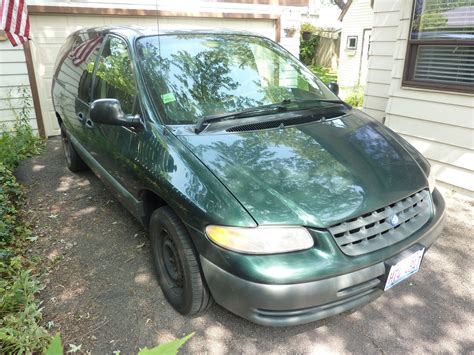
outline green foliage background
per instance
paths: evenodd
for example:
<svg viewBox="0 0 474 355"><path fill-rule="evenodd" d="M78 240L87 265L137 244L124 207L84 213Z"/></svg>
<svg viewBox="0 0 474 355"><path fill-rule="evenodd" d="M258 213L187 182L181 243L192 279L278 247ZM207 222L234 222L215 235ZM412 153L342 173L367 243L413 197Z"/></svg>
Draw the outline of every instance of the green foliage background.
<svg viewBox="0 0 474 355"><path fill-rule="evenodd" d="M16 121L11 129L0 128L0 353L29 353L43 350L49 339L46 330L39 325L41 318L40 302L34 296L40 289L40 285L33 271L34 263L25 254L31 233L23 221L21 211L24 199L23 192L12 171L23 159L40 152L43 146L43 142L34 132L29 123L29 119L32 109L28 89L20 86L17 90L17 96L21 97L22 104L20 109L11 108L15 115Z"/></svg>
<svg viewBox="0 0 474 355"><path fill-rule="evenodd" d="M356 108L362 107L363 106L364 96L364 91L362 87L355 87L352 92L344 101Z"/></svg>
<svg viewBox="0 0 474 355"><path fill-rule="evenodd" d="M330 83L331 82L337 82L337 72L334 71L329 68L324 67L315 65L310 65L309 67L312 72L316 75L326 84Z"/></svg>
<svg viewBox="0 0 474 355"><path fill-rule="evenodd" d="M311 65L318 45L321 37L317 33L317 28L310 24L304 23L301 27L299 59L307 66ZM304 32L311 32L311 37L306 40L303 35Z"/></svg>
<svg viewBox="0 0 474 355"><path fill-rule="evenodd" d="M300 47L299 58L304 64L326 84L330 82L337 82L337 73L329 68L324 67L317 65L313 65L313 59L315 55L320 39L318 32L319 30L313 25L309 23L303 23L301 26ZM304 39L303 33L311 33L311 37L308 39Z"/></svg>

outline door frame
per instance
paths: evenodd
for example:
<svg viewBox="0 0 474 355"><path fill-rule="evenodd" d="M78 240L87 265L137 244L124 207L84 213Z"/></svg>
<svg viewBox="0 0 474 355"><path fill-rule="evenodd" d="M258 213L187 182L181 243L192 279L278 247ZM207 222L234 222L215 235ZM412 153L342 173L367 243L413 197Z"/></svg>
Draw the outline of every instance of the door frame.
<svg viewBox="0 0 474 355"><path fill-rule="evenodd" d="M367 31L368 31L372 32L372 28L365 28L363 29L362 38L362 43L360 48L361 48L359 64L358 77L357 82L359 87L361 84L361 75L362 65L364 53L364 47L366 43L366 35ZM370 47L370 39L369 41L369 45L367 49L367 56L369 55ZM367 66L368 64L368 58L367 60Z"/></svg>

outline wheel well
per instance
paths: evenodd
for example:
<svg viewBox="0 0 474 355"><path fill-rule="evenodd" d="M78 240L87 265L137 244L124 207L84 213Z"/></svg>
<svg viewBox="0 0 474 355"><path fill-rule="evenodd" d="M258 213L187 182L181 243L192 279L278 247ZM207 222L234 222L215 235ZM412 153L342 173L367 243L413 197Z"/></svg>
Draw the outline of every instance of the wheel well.
<svg viewBox="0 0 474 355"><path fill-rule="evenodd" d="M144 219L143 221L146 228L148 228L151 216L155 210L163 206L167 205L165 201L152 191L146 189L141 191L140 195L143 203L144 215Z"/></svg>

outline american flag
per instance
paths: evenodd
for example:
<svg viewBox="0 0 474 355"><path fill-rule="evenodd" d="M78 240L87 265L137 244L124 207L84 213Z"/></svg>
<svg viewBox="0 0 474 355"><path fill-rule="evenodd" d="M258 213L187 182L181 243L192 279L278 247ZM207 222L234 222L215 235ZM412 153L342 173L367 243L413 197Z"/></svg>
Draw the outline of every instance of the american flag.
<svg viewBox="0 0 474 355"><path fill-rule="evenodd" d="M85 62L89 56L97 47L100 43L102 43L103 38L101 37L95 37L97 38L90 39L82 43L74 49L74 50L70 55L71 58L74 65L78 66Z"/></svg>
<svg viewBox="0 0 474 355"><path fill-rule="evenodd" d="M27 10L27 6L24 0L1 0L0 17L0 30L4 30L8 38L14 47L24 42L29 38L30 28L30 24Z"/></svg>

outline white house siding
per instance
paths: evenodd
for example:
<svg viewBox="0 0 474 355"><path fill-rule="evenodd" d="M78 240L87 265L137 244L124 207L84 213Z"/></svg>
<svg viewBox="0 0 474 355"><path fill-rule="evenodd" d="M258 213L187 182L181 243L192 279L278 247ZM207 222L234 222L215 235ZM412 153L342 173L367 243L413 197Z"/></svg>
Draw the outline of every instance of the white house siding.
<svg viewBox="0 0 474 355"><path fill-rule="evenodd" d="M31 101L31 93L29 89L29 82L23 49L21 46L15 48L11 46L10 41L1 41L0 46L0 132L5 126L7 130L12 127L16 119L15 112L19 112L25 99ZM32 127L36 129L36 123L33 106L29 116ZM25 98L22 93L17 90L21 87L27 89Z"/></svg>
<svg viewBox="0 0 474 355"><path fill-rule="evenodd" d="M392 76L392 70L394 62L394 52L399 22L400 8L402 0L380 0L374 2L373 12L374 14L373 21L371 45L369 55L369 59L367 81L364 102L364 110L370 115L380 121L383 121L388 100L388 94Z"/></svg>
<svg viewBox="0 0 474 355"><path fill-rule="evenodd" d="M474 95L412 88L402 86L402 80L413 1L404 1L376 0L374 7L373 50L369 62L369 80L367 86L367 98L365 104L365 111L380 119L385 116L385 124L403 136L428 158L439 182L469 194L474 193ZM375 95L382 92L380 96Z"/></svg>
<svg viewBox="0 0 474 355"><path fill-rule="evenodd" d="M353 0L348 9L343 19L342 24L339 65L338 74L338 83L341 88L341 97L345 97L351 92L353 87L366 84L359 82L363 43L364 29L368 29L372 28L373 22L373 12L371 6L371 0ZM352 50L346 49L347 39L348 36L358 36L357 50Z"/></svg>
<svg viewBox="0 0 474 355"><path fill-rule="evenodd" d="M300 32L300 28L302 21L301 10L296 8L284 8L281 12L281 18L280 16L281 23L280 44L298 58L299 56ZM284 30L286 28L293 28L297 30L290 36L286 37Z"/></svg>

